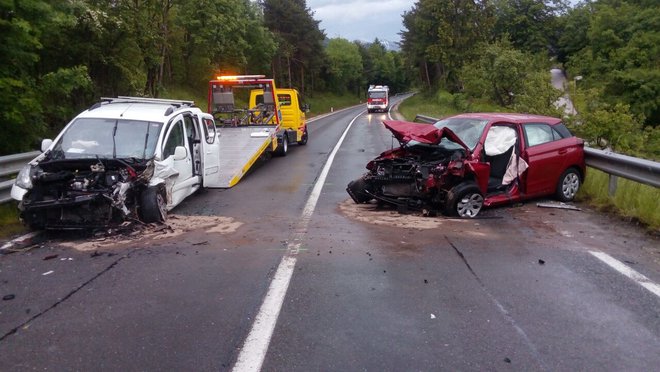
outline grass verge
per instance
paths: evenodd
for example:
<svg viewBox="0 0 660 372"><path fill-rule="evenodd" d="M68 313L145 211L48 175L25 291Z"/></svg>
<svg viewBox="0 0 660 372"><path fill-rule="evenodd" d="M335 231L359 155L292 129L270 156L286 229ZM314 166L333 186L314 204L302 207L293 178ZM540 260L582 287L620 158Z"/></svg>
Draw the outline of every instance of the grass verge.
<svg viewBox="0 0 660 372"><path fill-rule="evenodd" d="M324 93L315 92L312 97L306 96L304 101L310 105L310 111L306 116L311 117L321 114L330 112L331 108L335 110L363 103L367 104L354 95L353 94L347 95L338 95L330 93Z"/></svg>
<svg viewBox="0 0 660 372"><path fill-rule="evenodd" d="M27 228L20 222L19 217L19 213L16 202L8 202L10 203L0 204L0 239L6 239L19 234L27 232Z"/></svg>
<svg viewBox="0 0 660 372"><path fill-rule="evenodd" d="M613 212L629 220L641 222L651 230L656 232L660 232L660 208L658 208L658 200L660 200L660 189L632 181L621 178L618 178L617 190L614 196L609 196L608 191L609 179L609 175L601 171L592 168L588 168L587 175L585 182L580 192L580 196L591 205L602 211Z"/></svg>

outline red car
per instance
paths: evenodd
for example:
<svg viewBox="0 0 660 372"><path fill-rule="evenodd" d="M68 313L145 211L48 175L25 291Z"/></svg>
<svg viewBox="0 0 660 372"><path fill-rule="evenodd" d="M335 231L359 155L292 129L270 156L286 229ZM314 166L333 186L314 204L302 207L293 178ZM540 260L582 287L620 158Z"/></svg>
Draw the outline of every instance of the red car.
<svg viewBox="0 0 660 372"><path fill-rule="evenodd" d="M445 118L432 125L401 121L383 121L385 125L399 141L400 147L386 151L367 164L368 172L360 178L349 183L346 190L356 203L365 203L375 199L382 203L392 204L404 209L415 208L431 212L440 211L448 215L474 218L482 208L544 196L553 195L561 201L572 201L585 177L584 142L571 134L558 118L523 114L501 113L468 113Z"/></svg>

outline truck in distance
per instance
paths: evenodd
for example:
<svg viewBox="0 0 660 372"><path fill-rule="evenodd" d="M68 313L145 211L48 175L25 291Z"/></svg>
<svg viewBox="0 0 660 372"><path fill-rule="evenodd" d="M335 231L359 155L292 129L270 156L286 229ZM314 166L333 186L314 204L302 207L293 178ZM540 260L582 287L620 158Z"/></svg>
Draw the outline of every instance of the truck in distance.
<svg viewBox="0 0 660 372"><path fill-rule="evenodd" d="M368 113L377 112L375 111L387 112L389 108L389 87L386 85L370 85L370 86L367 92L367 109Z"/></svg>

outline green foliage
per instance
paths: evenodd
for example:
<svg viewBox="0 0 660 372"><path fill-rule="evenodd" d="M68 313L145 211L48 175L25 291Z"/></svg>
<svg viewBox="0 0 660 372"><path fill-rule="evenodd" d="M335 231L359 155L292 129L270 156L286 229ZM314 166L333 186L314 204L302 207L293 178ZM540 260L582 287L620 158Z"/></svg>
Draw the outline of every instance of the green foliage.
<svg viewBox="0 0 660 372"><path fill-rule="evenodd" d="M2 204L0 206L0 239L6 239L19 234L26 232L27 228L20 222L19 217L19 211L17 205L17 203L12 201L8 203Z"/></svg>
<svg viewBox="0 0 660 372"><path fill-rule="evenodd" d="M520 94L516 98L512 109L517 112L527 113L555 117L561 117L563 114L563 108L558 107L556 103L562 94L562 91L556 89L549 83L547 70L542 70L530 71L527 77L524 81Z"/></svg>
<svg viewBox="0 0 660 372"><path fill-rule="evenodd" d="M566 10L567 6L565 1L531 0L495 0L496 20L494 30L494 37L499 38L508 35L516 49L528 52L537 53L547 52L550 46L556 44L556 39L561 33L557 27L557 13Z"/></svg>
<svg viewBox="0 0 660 372"><path fill-rule="evenodd" d="M329 41L325 51L328 57L328 72L331 78L331 85L336 93L343 93L350 83L358 81L362 74L362 58L359 52L357 45L341 38L334 38Z"/></svg>
<svg viewBox="0 0 660 372"><path fill-rule="evenodd" d="M603 95L601 90L595 89L582 89L573 93L574 103L579 114L572 119L571 128L579 136L587 141L592 147L609 148L617 152L636 156L657 158L660 153L658 138L660 130L650 127L645 130L643 126L643 119L632 113L629 106L623 103L610 104Z"/></svg>
<svg viewBox="0 0 660 372"><path fill-rule="evenodd" d="M45 118L47 122L55 124L55 128L51 128L51 133L56 133L60 126L68 122L72 116L76 114L81 108L82 102L76 98L90 94L93 86L86 66L77 66L72 68L61 68L56 71L48 73L41 77L39 98L40 104L44 111ZM78 106L70 106L69 102L78 102Z"/></svg>
<svg viewBox="0 0 660 372"><path fill-rule="evenodd" d="M273 69L275 73L275 78L280 82L280 86L297 87L305 94L305 81L310 80L314 85L314 79L318 76L323 64L324 56L322 52L325 35L319 28L319 22L313 18L313 13L306 5L306 1L296 0L262 0L265 26L274 34L279 46L273 59Z"/></svg>
<svg viewBox="0 0 660 372"><path fill-rule="evenodd" d="M502 106L516 111L553 116L559 116L560 112L554 104L562 93L551 86L547 67L540 64L530 55L514 48L510 42L506 40L481 45L479 57L464 67L462 73L465 95L478 99L491 99Z"/></svg>
<svg viewBox="0 0 660 372"><path fill-rule="evenodd" d="M567 56L569 70L575 75L584 76L583 85L603 89L603 99L614 105L619 102L629 105L632 113L644 118L645 125L657 126L660 122L660 74L658 61L660 61L660 3L632 1L601 1L596 3L584 5L580 10L567 14L566 24L586 23L588 27L586 34L586 42L575 44L563 38L562 49L573 53Z"/></svg>
<svg viewBox="0 0 660 372"><path fill-rule="evenodd" d="M426 82L427 86L439 85L450 91L460 91L460 82L459 73L464 64L468 63L476 53L475 47L478 43L488 41L494 21L491 1L479 0L419 0L409 12L403 14L403 24L406 29L402 33L402 50L407 54L410 67L419 69L422 80Z"/></svg>
<svg viewBox="0 0 660 372"><path fill-rule="evenodd" d="M364 46L364 53L356 52L357 44L341 45L348 54L334 53L332 60L326 56L323 44L325 36L304 0L204 0L176 1L172 0L118 1L81 0L67 1L26 0L22 1L0 1L0 103L4 109L0 113L4 131L0 139L0 155L32 150L41 137L54 135L76 114L102 96L133 95L178 98L171 95L190 89L204 96L209 79L221 73L244 74L263 74L275 77L279 86L296 86L310 97L314 96L313 91L332 86L336 91L355 90L359 92L369 84L364 71L368 56L370 78L399 90L407 89L409 76L404 70L405 62L399 53L387 51L379 41Z"/></svg>

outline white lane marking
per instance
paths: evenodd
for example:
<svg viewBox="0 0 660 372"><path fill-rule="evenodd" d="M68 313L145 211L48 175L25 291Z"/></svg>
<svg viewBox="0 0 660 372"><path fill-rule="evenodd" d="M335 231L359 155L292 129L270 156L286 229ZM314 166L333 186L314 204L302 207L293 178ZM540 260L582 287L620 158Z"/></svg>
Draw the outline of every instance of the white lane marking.
<svg viewBox="0 0 660 372"><path fill-rule="evenodd" d="M266 355L273 332L280 313L285 296L297 262L296 256L300 250L310 220L313 213L333 161L348 132L358 117L365 111L361 111L347 126L327 160L314 186L303 210L302 214L292 238L287 244L287 252L283 257L278 267L250 331L238 356L237 361L232 370L236 372L260 371Z"/></svg>
<svg viewBox="0 0 660 372"><path fill-rule="evenodd" d="M653 282L645 276L630 268L621 262L617 260L609 255L605 253L597 251L590 251L589 253L596 257L620 273L631 279L657 296L660 297L660 285Z"/></svg>

